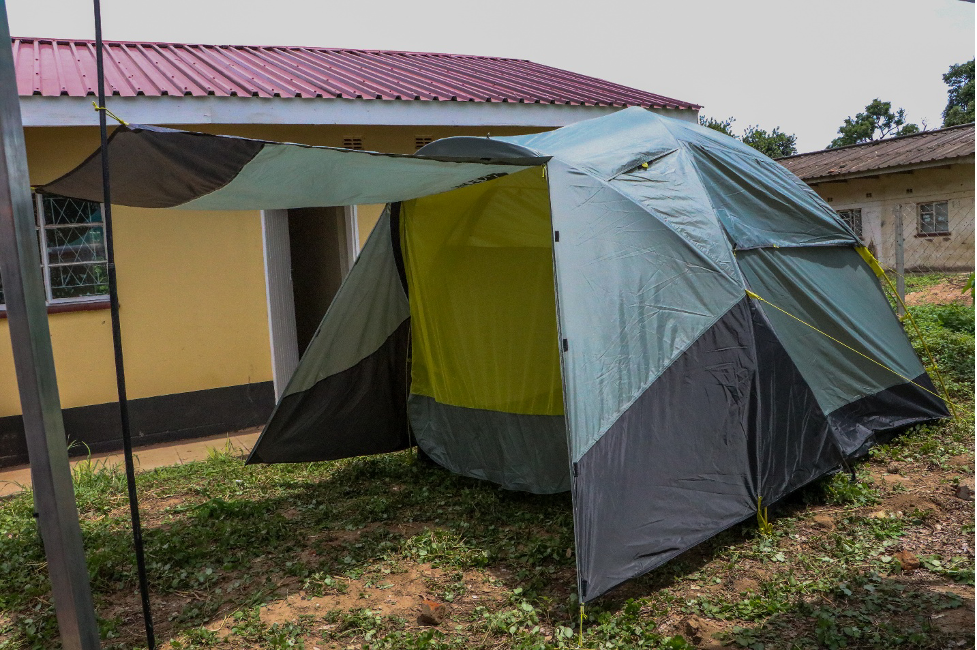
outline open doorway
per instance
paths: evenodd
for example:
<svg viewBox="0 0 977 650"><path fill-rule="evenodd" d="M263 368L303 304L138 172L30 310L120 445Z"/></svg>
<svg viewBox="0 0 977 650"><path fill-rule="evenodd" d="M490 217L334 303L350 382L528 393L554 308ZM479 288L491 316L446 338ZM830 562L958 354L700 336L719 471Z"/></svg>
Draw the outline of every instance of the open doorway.
<svg viewBox="0 0 977 650"><path fill-rule="evenodd" d="M280 396L325 313L359 252L359 238L355 206L341 206L262 211L266 290L273 375L276 397Z"/></svg>

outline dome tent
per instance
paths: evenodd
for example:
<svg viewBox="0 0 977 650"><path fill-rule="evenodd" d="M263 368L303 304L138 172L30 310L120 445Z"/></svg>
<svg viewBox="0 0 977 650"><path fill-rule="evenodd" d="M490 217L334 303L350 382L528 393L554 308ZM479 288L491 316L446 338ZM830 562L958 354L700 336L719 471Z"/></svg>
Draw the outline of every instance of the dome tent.
<svg viewBox="0 0 977 650"><path fill-rule="evenodd" d="M468 187L389 206L322 324L249 460L259 462L313 460L408 447L408 419L417 443L433 460L455 472L538 493L572 489L580 596L585 602L755 513L759 497L768 504L831 470L872 443L874 434L947 414L850 232L814 192L776 163L730 137L635 108L542 134L497 139L451 138L427 146L420 155L507 158L550 156L544 172L533 168ZM882 368L803 324L809 323L882 363Z"/></svg>
<svg viewBox="0 0 977 650"><path fill-rule="evenodd" d="M772 502L868 449L877 434L947 414L863 256L857 238L809 188L775 162L723 134L634 108L541 134L494 139L450 138L425 147L410 169L425 165L425 183L404 181L407 164L388 156L346 157L327 172L312 163L316 149L282 151L284 145L193 135L215 149L240 148L239 161L194 144L206 161L230 161L197 190L152 200L159 206L229 209L390 202L327 313L249 458L249 462L303 462L393 451L416 445L451 471L534 493L572 490L579 592L585 602L756 513L758 501ZM189 134L147 128L129 135L172 142ZM44 189L72 196L70 175ZM184 154L167 161L197 179Z"/></svg>

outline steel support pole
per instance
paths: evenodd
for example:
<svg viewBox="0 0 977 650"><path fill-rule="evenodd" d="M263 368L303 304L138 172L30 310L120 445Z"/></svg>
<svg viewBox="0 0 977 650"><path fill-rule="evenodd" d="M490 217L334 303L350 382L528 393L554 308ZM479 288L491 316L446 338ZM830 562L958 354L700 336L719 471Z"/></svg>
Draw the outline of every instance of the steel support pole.
<svg viewBox="0 0 977 650"><path fill-rule="evenodd" d="M100 643L69 464L38 253L38 245L26 158L26 150L15 75L5 0L0 1L0 150L0 267L28 450L38 524L44 547L62 645L67 650L96 650Z"/></svg>
<svg viewBox="0 0 977 650"><path fill-rule="evenodd" d="M137 494L131 436L130 416L128 406L119 304L117 276L115 262L108 139L107 132L102 30L100 0L93 0L95 26L97 81L101 149L103 204L103 216L114 355L125 467L137 571L148 649L155 650L155 635L150 603L149 587L144 552Z"/></svg>

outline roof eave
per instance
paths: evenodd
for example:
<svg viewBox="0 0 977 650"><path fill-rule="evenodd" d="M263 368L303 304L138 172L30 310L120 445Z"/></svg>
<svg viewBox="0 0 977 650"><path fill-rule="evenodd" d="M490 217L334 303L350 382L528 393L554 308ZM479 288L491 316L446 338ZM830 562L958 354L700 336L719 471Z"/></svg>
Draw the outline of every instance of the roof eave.
<svg viewBox="0 0 977 650"><path fill-rule="evenodd" d="M622 107L507 102L406 101L322 98L268 98L207 96L129 97L115 96L108 99L109 106L120 118L132 123L166 125L231 124L289 124L419 126L504 126L554 128L619 111ZM91 97L53 97L33 95L20 97L24 127L95 126L98 115L92 110ZM663 115L696 122L697 111L690 109L663 109L648 109Z"/></svg>
<svg viewBox="0 0 977 650"><path fill-rule="evenodd" d="M937 167L943 167L956 164L975 164L975 158L974 153L966 156L936 159L928 161L910 164L863 170L855 172L808 177L800 176L798 177L809 185L833 182L840 182L869 177L876 177L884 175L902 173L918 170Z"/></svg>

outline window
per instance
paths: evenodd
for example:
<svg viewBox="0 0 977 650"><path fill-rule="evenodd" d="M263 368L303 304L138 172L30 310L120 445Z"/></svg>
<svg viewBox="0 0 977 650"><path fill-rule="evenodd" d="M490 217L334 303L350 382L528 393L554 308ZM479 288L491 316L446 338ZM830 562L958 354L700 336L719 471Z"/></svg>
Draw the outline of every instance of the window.
<svg viewBox="0 0 977 650"><path fill-rule="evenodd" d="M420 149L434 141L433 140L433 136L415 136L415 151Z"/></svg>
<svg viewBox="0 0 977 650"><path fill-rule="evenodd" d="M343 148L347 149L358 150L363 150L363 143L361 137L343 137Z"/></svg>
<svg viewBox="0 0 977 650"><path fill-rule="evenodd" d="M859 239L861 239L863 235L862 226L862 221L861 208L856 209L840 210L837 214L852 230Z"/></svg>
<svg viewBox="0 0 977 650"><path fill-rule="evenodd" d="M88 299L108 294L108 278L101 205L99 203L51 196L36 196L34 204L41 265L47 303L61 303ZM2 284L0 284L0 305L4 302Z"/></svg>
<svg viewBox="0 0 977 650"><path fill-rule="evenodd" d="M918 215L918 222L917 233L922 236L941 235L950 235L948 219L948 201L940 201L938 202L921 203L917 205Z"/></svg>

